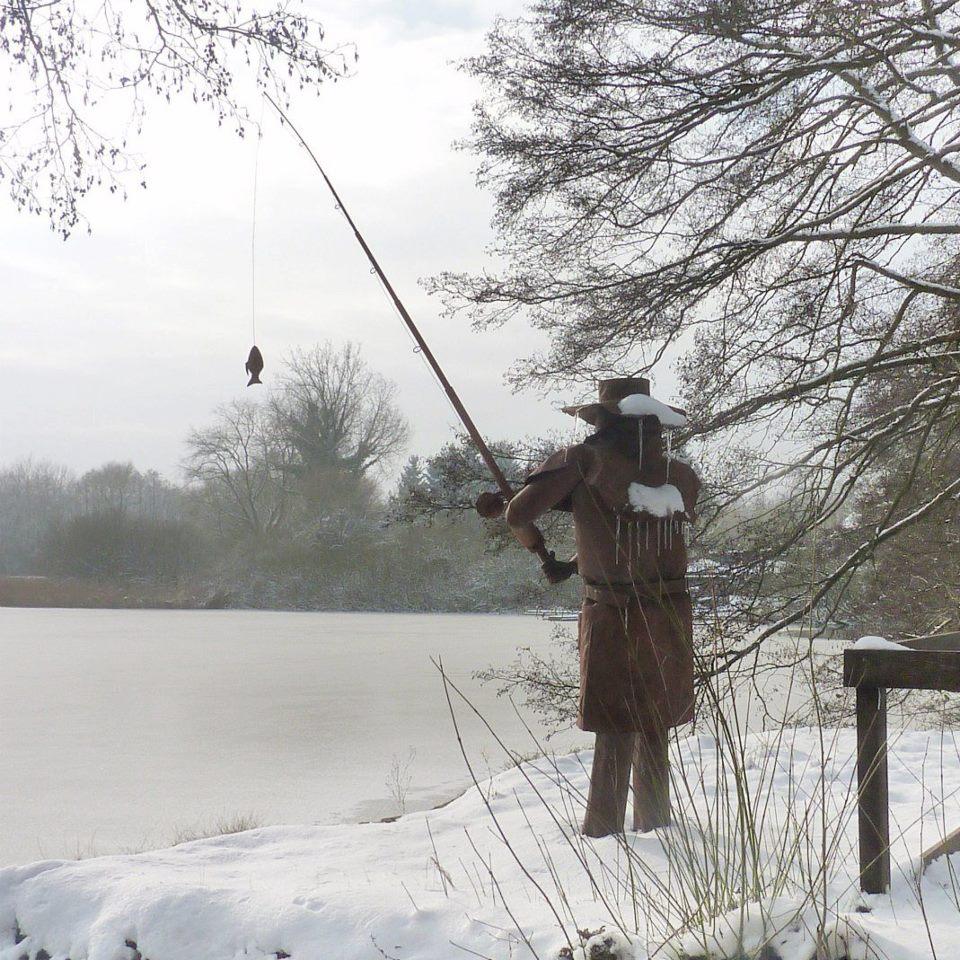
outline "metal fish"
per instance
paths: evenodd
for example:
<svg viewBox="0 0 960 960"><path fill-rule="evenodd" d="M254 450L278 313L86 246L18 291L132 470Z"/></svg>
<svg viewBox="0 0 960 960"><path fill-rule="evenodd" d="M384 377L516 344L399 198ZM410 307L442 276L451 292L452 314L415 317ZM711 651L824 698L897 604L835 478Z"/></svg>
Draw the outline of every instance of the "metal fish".
<svg viewBox="0 0 960 960"><path fill-rule="evenodd" d="M245 370L250 376L247 386L262 383L259 376L264 367L264 362L263 357L258 347L255 344L251 349L245 364Z"/></svg>

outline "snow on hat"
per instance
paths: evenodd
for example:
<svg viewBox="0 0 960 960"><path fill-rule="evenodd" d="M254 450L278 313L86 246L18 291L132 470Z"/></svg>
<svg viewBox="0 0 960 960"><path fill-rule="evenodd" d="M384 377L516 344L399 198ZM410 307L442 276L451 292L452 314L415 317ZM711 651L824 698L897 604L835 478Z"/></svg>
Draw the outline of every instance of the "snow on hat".
<svg viewBox="0 0 960 960"><path fill-rule="evenodd" d="M678 428L686 425L687 419L683 410L664 403L651 397L649 379L641 377L602 379L598 384L598 402L564 407L563 412L594 425L601 409L619 416L632 417L656 416L664 428Z"/></svg>

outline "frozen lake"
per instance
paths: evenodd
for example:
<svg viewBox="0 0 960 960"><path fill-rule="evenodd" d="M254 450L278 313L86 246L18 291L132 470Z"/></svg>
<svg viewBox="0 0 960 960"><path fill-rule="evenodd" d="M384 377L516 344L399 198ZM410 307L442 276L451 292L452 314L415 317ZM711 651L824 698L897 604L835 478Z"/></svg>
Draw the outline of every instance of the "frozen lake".
<svg viewBox="0 0 960 960"><path fill-rule="evenodd" d="M535 747L509 702L470 678L474 670L511 661L518 647L547 648L553 624L524 616L303 613L286 612L0 609L0 864L166 845L181 831L202 828L220 819L249 814L262 823L325 823L376 818L400 812L387 780L409 781L406 809L427 808L456 794L471 782L454 736L440 677L429 658L441 656L446 670L511 746L528 754ZM465 740L479 777L501 768L507 760L491 735L461 707ZM592 738L573 730L555 738L557 751L588 744Z"/></svg>

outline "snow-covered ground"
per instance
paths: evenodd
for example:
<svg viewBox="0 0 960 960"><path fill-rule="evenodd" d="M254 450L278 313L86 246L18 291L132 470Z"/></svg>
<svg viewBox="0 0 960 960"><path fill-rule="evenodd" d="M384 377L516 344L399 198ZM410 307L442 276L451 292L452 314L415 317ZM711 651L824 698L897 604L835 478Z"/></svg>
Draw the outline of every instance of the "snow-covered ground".
<svg viewBox="0 0 960 960"><path fill-rule="evenodd" d="M50 956L54 960L237 960L288 956L297 960L341 960L557 957L567 947L577 957L753 956L764 941L784 960L836 957L912 960L960 957L960 863L939 860L918 880L920 851L960 823L960 747L943 734L905 733L894 736L890 760L894 879L890 896L861 897L857 889L853 731L797 730L752 734L731 750L709 735L689 736L673 746L675 825L662 833L589 841L577 834L591 756L583 754L536 760L494 776L443 808L378 824L270 827L146 853L72 861L48 861L0 871L0 960ZM578 932L601 929L605 931L584 949Z"/></svg>

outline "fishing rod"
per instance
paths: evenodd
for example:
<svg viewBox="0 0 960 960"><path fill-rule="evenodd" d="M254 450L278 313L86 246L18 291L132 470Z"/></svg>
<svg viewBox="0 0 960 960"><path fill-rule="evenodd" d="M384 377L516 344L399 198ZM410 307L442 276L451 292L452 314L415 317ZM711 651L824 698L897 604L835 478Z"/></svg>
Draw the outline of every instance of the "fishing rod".
<svg viewBox="0 0 960 960"><path fill-rule="evenodd" d="M420 353L425 357L478 452L495 480L505 501L511 499L514 494L513 488L483 438L454 388L448 379L406 308L396 292L347 209L327 174L309 145L292 121L270 95L265 93L266 99L290 128L310 157L330 191L338 208L345 218L375 272L416 343ZM538 546L532 551L545 563L555 560L554 552L548 550L541 533Z"/></svg>

